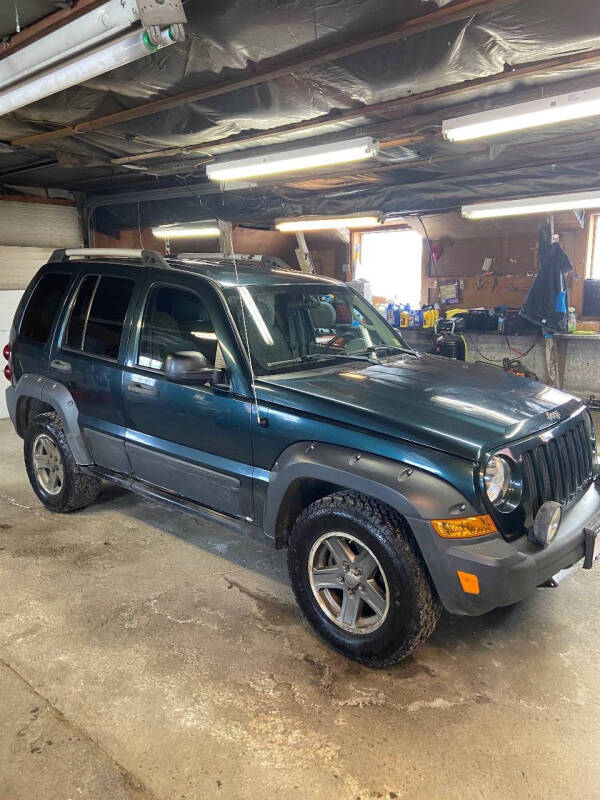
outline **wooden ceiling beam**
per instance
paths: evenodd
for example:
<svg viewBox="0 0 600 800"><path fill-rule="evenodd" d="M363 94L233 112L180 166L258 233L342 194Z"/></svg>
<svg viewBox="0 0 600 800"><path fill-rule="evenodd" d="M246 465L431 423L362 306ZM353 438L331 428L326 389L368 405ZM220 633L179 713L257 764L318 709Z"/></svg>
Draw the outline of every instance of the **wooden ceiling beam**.
<svg viewBox="0 0 600 800"><path fill-rule="evenodd" d="M12 143L24 146L36 145L66 137L95 131L164 111L180 105L212 98L288 75L292 71L308 69L377 47L406 39L418 34L469 18L475 15L524 2L524 0L457 0L457 1L424 15L406 20L383 31L354 38L348 41L325 47L315 53L293 58L272 57L245 69L240 76L212 83L193 90L164 97L130 108L54 130L15 139Z"/></svg>

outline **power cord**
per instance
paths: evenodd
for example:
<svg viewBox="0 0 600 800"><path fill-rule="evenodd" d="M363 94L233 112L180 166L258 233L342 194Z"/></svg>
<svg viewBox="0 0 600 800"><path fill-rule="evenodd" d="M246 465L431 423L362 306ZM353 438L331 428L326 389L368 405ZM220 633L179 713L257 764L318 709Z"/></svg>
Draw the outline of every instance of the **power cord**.
<svg viewBox="0 0 600 800"><path fill-rule="evenodd" d="M439 275L437 269L437 263L433 253L432 244L426 227L421 216L418 216L417 218L422 227L427 242L429 254L429 262L433 268L435 276L438 295L438 302L441 308L442 303L441 296L441 292Z"/></svg>

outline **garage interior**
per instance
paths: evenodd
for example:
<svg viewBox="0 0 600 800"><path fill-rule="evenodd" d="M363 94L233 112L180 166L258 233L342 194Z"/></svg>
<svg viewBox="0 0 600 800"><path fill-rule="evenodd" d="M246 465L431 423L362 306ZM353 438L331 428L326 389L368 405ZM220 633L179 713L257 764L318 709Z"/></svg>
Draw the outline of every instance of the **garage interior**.
<svg viewBox="0 0 600 800"><path fill-rule="evenodd" d="M185 253L248 254L258 261L353 283L418 351L458 347L460 359L526 375L583 399L600 425L600 28L593 0L455 0L340 0L336 3L172 0L19 0L0 6L0 337L5 345L22 292L55 249L88 247L153 250L167 256ZM577 573L561 585L480 617L443 616L436 633L416 654L389 670L374 671L345 660L312 635L293 601L283 552L109 485L95 506L71 515L52 514L39 503L27 481L20 441L0 394L0 491L0 798L132 798L149 799L321 797L357 798L590 798L599 796L597 665L600 657L600 590L596 571ZM553 329L519 315L540 272L540 241L546 235L570 260L561 327ZM452 141L447 122L539 102L548 110L557 96L595 109L463 141ZM277 160L297 151L337 150L357 140L373 151L363 159L230 180L210 178L210 170L239 159ZM167 33L131 63L117 62L82 82L75 68L44 97L31 92L69 59L149 31L152 21ZM540 202L534 213L503 214L506 203ZM453 331L424 321L456 318ZM297 232L277 229L282 220L305 225ZM493 209L485 218L472 218L472 209Z"/></svg>

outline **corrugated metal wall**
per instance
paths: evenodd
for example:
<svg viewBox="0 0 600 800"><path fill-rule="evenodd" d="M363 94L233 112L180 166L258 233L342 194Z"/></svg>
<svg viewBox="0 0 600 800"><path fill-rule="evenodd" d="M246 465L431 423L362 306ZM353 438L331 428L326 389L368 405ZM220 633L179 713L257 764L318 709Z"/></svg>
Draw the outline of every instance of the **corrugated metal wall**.
<svg viewBox="0 0 600 800"><path fill-rule="evenodd" d="M6 343L16 308L24 290L40 266L44 264L54 248L81 246L82 236L77 208L72 205L0 200L0 349ZM3 385L0 394L0 418L7 415Z"/></svg>

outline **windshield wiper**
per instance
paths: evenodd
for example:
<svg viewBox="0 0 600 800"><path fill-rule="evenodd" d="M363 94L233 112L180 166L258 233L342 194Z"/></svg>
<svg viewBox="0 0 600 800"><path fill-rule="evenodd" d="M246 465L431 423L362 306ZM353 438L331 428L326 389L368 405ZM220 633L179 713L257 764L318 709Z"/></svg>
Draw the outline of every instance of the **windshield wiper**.
<svg viewBox="0 0 600 800"><path fill-rule="evenodd" d="M328 353L314 353L301 356L297 358L276 362L271 362L266 365L269 367L274 367L292 364L304 363L316 359L324 359L328 360L335 359L340 359L356 361L362 361L372 365L378 363L377 361L364 355L356 355Z"/></svg>
<svg viewBox="0 0 600 800"><path fill-rule="evenodd" d="M357 352L362 353L376 354L383 350L392 350L410 355L417 358L417 353L413 350L409 348L404 348L399 346L391 345L372 345L362 350Z"/></svg>
<svg viewBox="0 0 600 800"><path fill-rule="evenodd" d="M272 362L267 364L268 368L292 364L305 363L317 359L323 359L327 360L338 359L353 361L360 361L365 362L371 365L378 365L387 366L379 361L376 354L380 350L393 350L407 354L414 357L418 357L416 353L409 349L391 345L378 345L376 346L371 346L354 354L326 352L306 354L294 359L289 359L278 362Z"/></svg>
<svg viewBox="0 0 600 800"><path fill-rule="evenodd" d="M333 359L341 359L357 361L364 361L372 364L377 362L365 355L354 355L343 353L339 354L335 353L328 353L312 353L298 357L301 362L318 358Z"/></svg>

